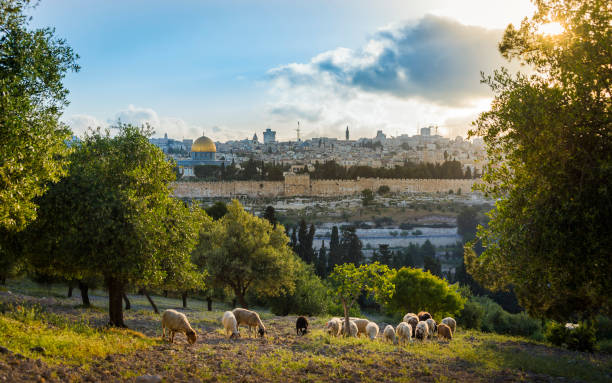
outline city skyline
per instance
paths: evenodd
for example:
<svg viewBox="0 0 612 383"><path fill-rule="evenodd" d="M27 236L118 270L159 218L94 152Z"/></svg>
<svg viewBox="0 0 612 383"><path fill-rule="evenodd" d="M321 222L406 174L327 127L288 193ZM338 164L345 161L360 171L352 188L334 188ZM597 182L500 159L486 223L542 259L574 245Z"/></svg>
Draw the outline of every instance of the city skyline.
<svg viewBox="0 0 612 383"><path fill-rule="evenodd" d="M87 126L107 126L117 120L135 123L151 122L159 136L198 137L203 131L221 141L243 139L268 128L277 131L279 141L295 137L295 124L299 119L304 138L323 136L342 138L347 124L356 137L383 129L390 135L415 134L420 126L439 125L441 135L451 137L464 134L473 119L488 107L492 94L480 81L480 71L487 73L502 65L508 66L496 50L505 26L533 13L528 0L514 2L474 0L458 3L448 0L434 0L426 3L384 0L374 5L365 1L300 2L262 1L251 2L239 1L180 2L170 5L160 1L85 3L73 0L59 0L52 2L43 2L31 12L37 27L53 25L59 37L66 39L80 56L81 71L66 77L71 103L62 118L80 135Z"/></svg>

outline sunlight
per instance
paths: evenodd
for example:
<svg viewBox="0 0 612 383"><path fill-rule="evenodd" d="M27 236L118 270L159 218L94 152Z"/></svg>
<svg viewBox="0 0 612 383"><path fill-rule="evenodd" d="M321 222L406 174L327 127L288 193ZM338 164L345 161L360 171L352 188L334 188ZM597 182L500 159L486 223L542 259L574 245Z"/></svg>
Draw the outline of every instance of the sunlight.
<svg viewBox="0 0 612 383"><path fill-rule="evenodd" d="M545 35L551 36L552 35L557 35L563 33L565 30L561 24L557 22L553 22L541 25L538 29L538 33Z"/></svg>

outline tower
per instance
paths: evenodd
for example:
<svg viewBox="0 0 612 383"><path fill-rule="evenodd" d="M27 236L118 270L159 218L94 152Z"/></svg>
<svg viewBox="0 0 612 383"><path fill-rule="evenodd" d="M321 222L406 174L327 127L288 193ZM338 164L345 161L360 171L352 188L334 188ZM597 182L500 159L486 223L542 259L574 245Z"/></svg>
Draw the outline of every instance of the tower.
<svg viewBox="0 0 612 383"><path fill-rule="evenodd" d="M349 139L349 127L347 126L345 134L346 140L347 142Z"/></svg>
<svg viewBox="0 0 612 383"><path fill-rule="evenodd" d="M296 128L297 136L297 140L298 142L301 141L300 138L300 124L298 120L297 125L297 130Z"/></svg>

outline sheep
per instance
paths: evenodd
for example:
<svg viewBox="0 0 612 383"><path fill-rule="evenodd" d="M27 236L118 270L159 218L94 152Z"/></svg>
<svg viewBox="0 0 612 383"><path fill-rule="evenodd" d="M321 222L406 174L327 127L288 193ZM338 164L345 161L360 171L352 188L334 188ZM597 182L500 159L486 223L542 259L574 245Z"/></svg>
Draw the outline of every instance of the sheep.
<svg viewBox="0 0 612 383"><path fill-rule="evenodd" d="M451 329L448 325L442 323L438 325L438 336L439 340L441 338L451 340L453 335Z"/></svg>
<svg viewBox="0 0 612 383"><path fill-rule="evenodd" d="M397 344L398 342L393 326L389 325L387 325L384 330L383 332L383 336L386 341L389 341L393 343L393 344Z"/></svg>
<svg viewBox="0 0 612 383"><path fill-rule="evenodd" d="M440 322L448 326L451 330L453 335L456 329L456 320L451 317L446 317Z"/></svg>
<svg viewBox="0 0 612 383"><path fill-rule="evenodd" d="M432 318L431 314L427 312L422 311L417 314L419 321L426 321L428 319Z"/></svg>
<svg viewBox="0 0 612 383"><path fill-rule="evenodd" d="M377 337L379 330L379 328L377 324L373 322L369 322L366 327L366 332L368 336L371 340L373 340Z"/></svg>
<svg viewBox="0 0 612 383"><path fill-rule="evenodd" d="M304 335L307 333L309 324L307 319L303 316L301 316L297 318L296 323L296 329L297 335Z"/></svg>
<svg viewBox="0 0 612 383"><path fill-rule="evenodd" d="M409 324L405 322L400 322L396 328L395 331L400 343L406 343L406 341L410 341L411 340L412 330L412 326Z"/></svg>
<svg viewBox="0 0 612 383"><path fill-rule="evenodd" d="M349 335L355 337L357 337L358 331L357 325L353 320L349 321ZM341 329L342 328L341 332L342 334L346 334L346 324L343 320Z"/></svg>
<svg viewBox="0 0 612 383"><path fill-rule="evenodd" d="M196 333L190 325L187 317L183 314L175 310L170 309L163 312L162 315L161 326L162 324L162 339L166 339L166 329L168 329L168 337L170 338L170 342L173 343L175 333L180 332L185 333L190 344L196 343L197 337Z"/></svg>
<svg viewBox="0 0 612 383"><path fill-rule="evenodd" d="M407 314L404 318L404 320L403 321L411 325L412 331L412 337L415 337L415 333L416 327L419 321L418 317L414 314L412 314L414 316L409 316L410 314Z"/></svg>
<svg viewBox="0 0 612 383"><path fill-rule="evenodd" d="M225 330L226 336L230 339L240 337L238 330L237 321L232 311L226 311L223 315L222 320L222 324Z"/></svg>
<svg viewBox="0 0 612 383"><path fill-rule="evenodd" d="M367 326L370 322L368 319L364 319L358 318L351 321L353 321L357 325L358 331L357 336L363 335L366 336L368 335L366 330Z"/></svg>
<svg viewBox="0 0 612 383"><path fill-rule="evenodd" d="M412 317L416 317L418 320L418 316L416 314L412 313L408 313L403 317L402 321L408 323L408 318Z"/></svg>
<svg viewBox="0 0 612 383"><path fill-rule="evenodd" d="M419 321L416 328L415 334L415 338L418 339L423 340L427 338L428 336L428 327L427 322L423 321Z"/></svg>
<svg viewBox="0 0 612 383"><path fill-rule="evenodd" d="M237 308L232 311L237 321L237 325L239 326L242 324L247 325L251 334L256 328L260 337L265 337L265 327L262 322L257 312L241 308Z"/></svg>
<svg viewBox="0 0 612 383"><path fill-rule="evenodd" d="M331 318L327 323L325 327L327 331L328 334L336 337L340 335L341 322L339 318Z"/></svg>
<svg viewBox="0 0 612 383"><path fill-rule="evenodd" d="M428 330L429 338L432 338L437 330L437 325L434 319L430 318L426 320L426 322L428 326Z"/></svg>

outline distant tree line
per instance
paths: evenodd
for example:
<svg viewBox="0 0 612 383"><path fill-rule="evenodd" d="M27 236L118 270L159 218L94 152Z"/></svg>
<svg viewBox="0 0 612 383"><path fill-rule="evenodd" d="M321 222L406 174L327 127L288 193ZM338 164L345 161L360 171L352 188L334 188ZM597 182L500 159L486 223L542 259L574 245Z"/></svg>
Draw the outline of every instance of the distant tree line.
<svg viewBox="0 0 612 383"><path fill-rule="evenodd" d="M240 180L247 180L280 181L284 180L283 173L289 170L289 166L280 164L270 163L250 159L243 163L240 168L233 162L226 167L223 163L221 166L213 165L196 165L194 168L194 174L197 179L214 181L223 180L227 181Z"/></svg>

